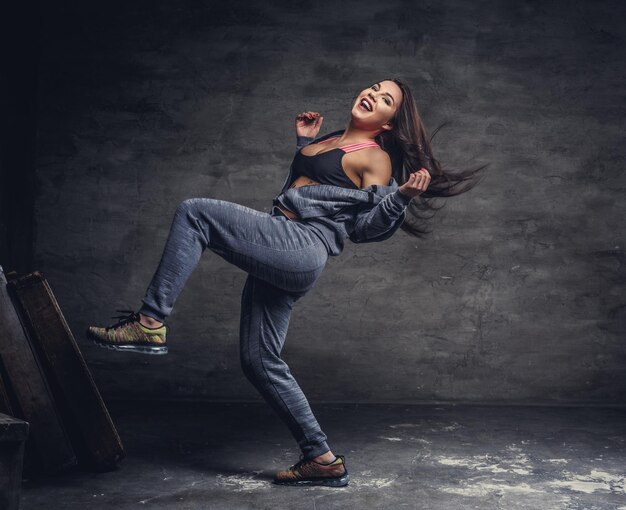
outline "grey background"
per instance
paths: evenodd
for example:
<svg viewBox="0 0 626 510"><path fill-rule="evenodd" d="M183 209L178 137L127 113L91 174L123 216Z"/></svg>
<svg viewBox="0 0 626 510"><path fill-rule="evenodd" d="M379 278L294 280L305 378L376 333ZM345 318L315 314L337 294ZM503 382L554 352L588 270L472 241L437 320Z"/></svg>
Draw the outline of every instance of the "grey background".
<svg viewBox="0 0 626 510"><path fill-rule="evenodd" d="M372 2L172 2L98 3L60 7L44 6L35 178L35 267L46 274L105 398L179 398L221 400L260 400L238 367L238 327L241 291L246 274L207 251L185 288L170 319L170 355L159 358L102 351L84 339L86 326L112 323L116 308L137 308L159 260L175 208L185 198L201 196L224 199L268 212L289 168L295 145L294 116L304 110L320 111L326 118L320 134L347 127L354 95L373 81L396 75L410 83L427 128L449 123L434 139L434 151L448 168L491 163L483 183L469 193L450 199L429 225L435 232L425 241L400 232L384 243L346 246L344 253L330 262L313 291L296 305L283 355L310 401L415 402L436 400L535 403L621 403L626 396L624 178L624 5L617 2Z"/></svg>

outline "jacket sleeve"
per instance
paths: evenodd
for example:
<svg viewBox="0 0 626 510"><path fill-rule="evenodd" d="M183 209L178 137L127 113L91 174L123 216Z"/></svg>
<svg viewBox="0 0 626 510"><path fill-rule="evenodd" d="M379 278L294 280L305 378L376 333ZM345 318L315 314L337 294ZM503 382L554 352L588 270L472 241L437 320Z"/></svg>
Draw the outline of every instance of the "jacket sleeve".
<svg viewBox="0 0 626 510"><path fill-rule="evenodd" d="M297 136L296 149L296 151L298 151L303 147L313 142L316 139L313 137L301 136Z"/></svg>
<svg viewBox="0 0 626 510"><path fill-rule="evenodd" d="M356 242L365 242L381 236L393 229L394 231L400 226L395 224L404 216L405 209L411 201L412 197L405 195L398 190L388 194L375 206L368 210L364 208L367 206L362 206L356 217L349 234L351 241ZM385 236L380 239L385 239L390 236Z"/></svg>

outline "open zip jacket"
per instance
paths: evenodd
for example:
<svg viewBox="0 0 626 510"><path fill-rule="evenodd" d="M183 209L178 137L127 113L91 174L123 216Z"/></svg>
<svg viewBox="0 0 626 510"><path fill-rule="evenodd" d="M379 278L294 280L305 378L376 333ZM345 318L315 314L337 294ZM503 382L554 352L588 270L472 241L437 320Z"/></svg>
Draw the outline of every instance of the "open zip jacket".
<svg viewBox="0 0 626 510"><path fill-rule="evenodd" d="M411 200L409 196L402 194L395 179L391 177L388 185L371 185L362 189L353 189L323 184L289 188L293 173L293 161L279 195L274 200L274 205L280 205L296 214L303 220L312 220L331 225L340 232L341 237L348 237L353 243L375 242L382 241L392 236L405 219L407 206ZM296 151L307 145L343 133L343 129L318 138L297 136Z"/></svg>

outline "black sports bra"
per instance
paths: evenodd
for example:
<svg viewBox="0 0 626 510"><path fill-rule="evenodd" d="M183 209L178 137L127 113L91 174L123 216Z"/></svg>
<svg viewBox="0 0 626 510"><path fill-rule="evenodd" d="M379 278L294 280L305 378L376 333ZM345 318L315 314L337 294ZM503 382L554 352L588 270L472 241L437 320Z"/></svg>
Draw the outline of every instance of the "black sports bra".
<svg viewBox="0 0 626 510"><path fill-rule="evenodd" d="M348 176L342 166L342 159L344 154L369 147L381 148L373 139L372 141L347 145L340 147L324 151L314 155L308 155L302 154L301 150L296 153L292 164L294 176L292 182L299 177L304 175L322 184L328 184L346 188L360 189ZM339 134L320 140L311 143L323 143L327 141L339 138Z"/></svg>

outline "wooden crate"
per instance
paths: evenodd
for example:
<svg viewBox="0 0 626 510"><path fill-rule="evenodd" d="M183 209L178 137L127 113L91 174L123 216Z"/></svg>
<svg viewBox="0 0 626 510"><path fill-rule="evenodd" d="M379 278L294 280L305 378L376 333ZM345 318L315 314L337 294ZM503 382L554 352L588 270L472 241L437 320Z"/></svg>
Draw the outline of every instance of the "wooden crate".
<svg viewBox="0 0 626 510"><path fill-rule="evenodd" d="M123 445L95 383L50 287L44 275L40 271L36 271L10 280L7 285L26 330L34 351L47 380L77 456L79 464L97 471L113 470L125 455Z"/></svg>
<svg viewBox="0 0 626 510"><path fill-rule="evenodd" d="M41 473L54 473L76 465L77 459L47 381L8 293L4 274L0 269L0 411L29 422L31 428L29 440L26 445L26 458L24 470L30 474Z"/></svg>
<svg viewBox="0 0 626 510"><path fill-rule="evenodd" d="M22 474L25 441L28 435L29 424L26 422L5 414L0 413L0 509L5 510L18 510L21 490Z"/></svg>

